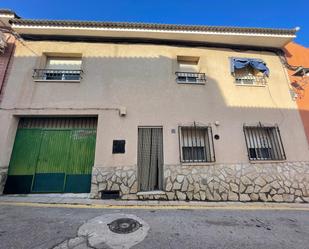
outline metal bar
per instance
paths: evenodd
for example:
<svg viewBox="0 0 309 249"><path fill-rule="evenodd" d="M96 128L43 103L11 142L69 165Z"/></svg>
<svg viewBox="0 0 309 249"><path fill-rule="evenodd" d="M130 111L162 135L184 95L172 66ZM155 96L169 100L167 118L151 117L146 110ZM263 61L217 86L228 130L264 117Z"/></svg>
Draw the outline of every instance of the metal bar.
<svg viewBox="0 0 309 249"><path fill-rule="evenodd" d="M243 126L243 130L245 138L245 139L247 150L249 160L251 160L250 150L248 142L248 139L250 139L247 133L247 129L245 125ZM249 141L250 143L250 140Z"/></svg>
<svg viewBox="0 0 309 249"><path fill-rule="evenodd" d="M259 154L259 159L264 160L266 160L265 156L263 155L263 151L265 147L264 142L262 131L263 128L262 127L258 127L255 131L257 136L257 140L259 147L258 151L260 155Z"/></svg>
<svg viewBox="0 0 309 249"><path fill-rule="evenodd" d="M282 158L279 159L286 160L286 156L285 151L284 149L282 140L280 132L279 127L276 127L278 138L279 136L279 139L281 147L281 152Z"/></svg>
<svg viewBox="0 0 309 249"><path fill-rule="evenodd" d="M214 143L212 129L212 128L213 127L209 126L210 135L208 132L208 139L211 141L212 145L211 158L213 159L210 161L215 162L216 160L215 154Z"/></svg>
<svg viewBox="0 0 309 249"><path fill-rule="evenodd" d="M195 152L196 156L196 159L194 160L198 161L199 160L198 153L199 147L198 149L197 142L197 128L194 122L195 137L195 150L196 154Z"/></svg>
<svg viewBox="0 0 309 249"><path fill-rule="evenodd" d="M276 155L274 159L273 157L274 160L279 160L281 158L281 154L279 146L278 141L276 138L276 131L275 127L269 127L269 131L273 142L274 149L276 153L274 154Z"/></svg>
<svg viewBox="0 0 309 249"><path fill-rule="evenodd" d="M193 162L194 162L194 154L193 141L193 137L192 130L194 129L188 129L190 130L190 134L191 148L191 157L190 161Z"/></svg>

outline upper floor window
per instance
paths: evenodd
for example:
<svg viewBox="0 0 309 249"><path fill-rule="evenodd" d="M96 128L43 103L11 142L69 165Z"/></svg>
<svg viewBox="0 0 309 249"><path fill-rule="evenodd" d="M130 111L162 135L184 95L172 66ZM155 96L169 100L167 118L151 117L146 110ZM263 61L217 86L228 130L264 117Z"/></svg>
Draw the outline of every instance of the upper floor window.
<svg viewBox="0 0 309 249"><path fill-rule="evenodd" d="M244 131L245 137L248 153L249 160L253 161L262 160L285 160L286 158L281 138L279 128L276 126L264 126L260 124L255 126L250 126L244 125Z"/></svg>
<svg viewBox="0 0 309 249"><path fill-rule="evenodd" d="M231 71L232 75L235 77L235 83L241 85L259 85L261 86L266 85L266 79L269 75L269 70L265 62L259 59L239 58L231 58Z"/></svg>
<svg viewBox="0 0 309 249"><path fill-rule="evenodd" d="M43 69L34 69L34 72L33 77L35 80L58 81L80 81L82 72L81 67L82 62L81 58L73 58L51 57L47 57L46 60L45 68Z"/></svg>
<svg viewBox="0 0 309 249"><path fill-rule="evenodd" d="M178 56L177 59L177 65L178 67L176 73L175 73L177 78L176 79L178 83L182 83L203 84L206 80L205 73L200 73L199 70L199 57L182 56Z"/></svg>
<svg viewBox="0 0 309 249"><path fill-rule="evenodd" d="M202 127L194 125L195 126L188 126L180 127L179 131L180 141L180 145L181 161L185 163L194 163L213 162L215 161L214 146L213 147L212 131L210 126Z"/></svg>

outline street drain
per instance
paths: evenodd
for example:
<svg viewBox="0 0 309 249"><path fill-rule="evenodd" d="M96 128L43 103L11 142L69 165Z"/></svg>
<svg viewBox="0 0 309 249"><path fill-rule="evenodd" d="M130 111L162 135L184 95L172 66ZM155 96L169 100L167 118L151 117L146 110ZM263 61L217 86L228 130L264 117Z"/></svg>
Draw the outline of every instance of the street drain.
<svg viewBox="0 0 309 249"><path fill-rule="evenodd" d="M121 218L115 220L109 224L108 225L109 228L112 232L120 234L126 234L134 232L143 226L137 221L133 219L127 218Z"/></svg>

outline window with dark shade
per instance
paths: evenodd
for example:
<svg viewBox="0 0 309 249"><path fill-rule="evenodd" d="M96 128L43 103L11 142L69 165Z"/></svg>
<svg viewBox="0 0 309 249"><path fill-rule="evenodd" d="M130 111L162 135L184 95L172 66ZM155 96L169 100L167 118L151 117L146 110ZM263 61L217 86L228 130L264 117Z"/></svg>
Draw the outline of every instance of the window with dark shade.
<svg viewBox="0 0 309 249"><path fill-rule="evenodd" d="M260 124L256 126L244 126L244 131L245 137L248 153L249 160L253 161L262 160L285 160L286 158L281 138L279 128L276 126L264 126Z"/></svg>
<svg viewBox="0 0 309 249"><path fill-rule="evenodd" d="M125 153L125 140L113 140L113 148L112 153L114 154L118 154Z"/></svg>

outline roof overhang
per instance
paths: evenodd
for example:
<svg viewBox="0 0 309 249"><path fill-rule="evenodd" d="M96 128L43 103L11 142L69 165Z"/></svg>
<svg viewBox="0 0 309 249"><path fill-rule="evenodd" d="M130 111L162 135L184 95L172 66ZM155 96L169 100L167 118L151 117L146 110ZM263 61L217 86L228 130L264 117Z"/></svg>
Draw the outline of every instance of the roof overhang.
<svg viewBox="0 0 309 249"><path fill-rule="evenodd" d="M13 30L22 35L62 36L93 37L118 38L132 38L152 40L167 40L184 41L205 43L239 45L244 46L264 47L281 48L293 40L296 36L297 29L276 29L254 28L243 28L227 27L205 26L173 25L155 24L131 23L88 22L72 21L52 21L36 20L14 19L11 21Z"/></svg>
<svg viewBox="0 0 309 249"><path fill-rule="evenodd" d="M15 18L19 18L20 17L16 15L16 13L8 9L0 9L0 27L9 27L12 25L9 22L10 20Z"/></svg>

